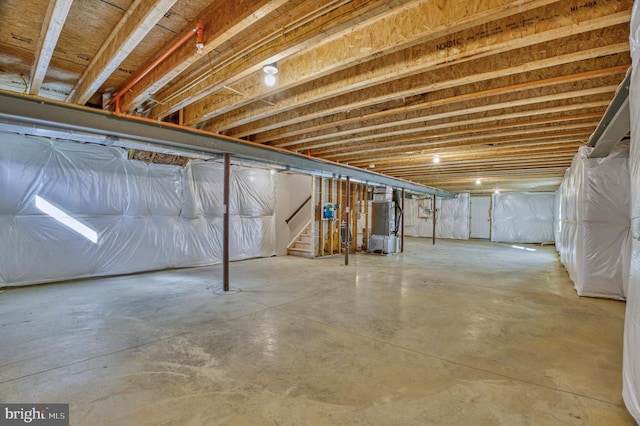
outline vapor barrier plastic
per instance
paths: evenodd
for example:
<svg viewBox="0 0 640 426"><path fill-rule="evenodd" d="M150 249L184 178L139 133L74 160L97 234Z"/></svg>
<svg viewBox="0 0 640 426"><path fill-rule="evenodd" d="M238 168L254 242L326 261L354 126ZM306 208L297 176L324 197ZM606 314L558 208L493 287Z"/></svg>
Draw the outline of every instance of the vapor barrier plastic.
<svg viewBox="0 0 640 426"><path fill-rule="evenodd" d="M491 239L495 242L531 243L546 243L555 241L553 228L554 216L555 193L512 192L514 193L501 193L492 195L492 226Z"/></svg>
<svg viewBox="0 0 640 426"><path fill-rule="evenodd" d="M436 237L439 238L469 240L469 215L470 193L460 193L455 198L443 199L437 198L436 201L437 210L436 215ZM405 235L416 237L433 237L432 199L405 199Z"/></svg>
<svg viewBox="0 0 640 426"><path fill-rule="evenodd" d="M168 268L208 265L222 262L223 181L223 164L192 161L186 168L127 160L124 149L5 133L0 134L0 233L4 237L0 246L0 285L9 286L30 284L93 276L113 275ZM232 260L275 255L275 176L266 170L232 166L230 192L230 256Z"/></svg>
<svg viewBox="0 0 640 426"><path fill-rule="evenodd" d="M578 295L609 298L625 300L628 279L629 251L629 197L630 191L628 161L628 144L621 143L605 158L587 158L593 148L581 147L573 159L571 167L566 173L560 189L560 223L561 235L559 247L561 260L568 271Z"/></svg>
<svg viewBox="0 0 640 426"><path fill-rule="evenodd" d="M631 142L629 158L630 172L631 206L631 229L632 243L630 261L630 269L628 286L624 336L623 361L623 397L627 408L638 424L640 421L640 132L640 75L638 67L640 59L640 6L639 2L634 2L630 32L630 43L632 62L632 69L629 100L630 104L631 132Z"/></svg>

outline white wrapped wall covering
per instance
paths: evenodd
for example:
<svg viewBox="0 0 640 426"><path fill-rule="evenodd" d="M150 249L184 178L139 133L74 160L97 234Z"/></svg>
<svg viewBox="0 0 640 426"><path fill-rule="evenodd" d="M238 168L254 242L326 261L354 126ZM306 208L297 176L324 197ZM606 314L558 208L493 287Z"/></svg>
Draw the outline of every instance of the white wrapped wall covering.
<svg viewBox="0 0 640 426"><path fill-rule="evenodd" d="M0 246L0 286L29 284L92 276L121 274L158 269L207 265L222 262L222 214L223 168L222 164L193 161L186 169L176 166L150 164L126 159L126 150L12 134L0 133L0 233L3 237ZM275 177L269 171L232 166L230 206L230 258L234 260L273 255L275 251L274 209L275 205Z"/></svg>
<svg viewBox="0 0 640 426"><path fill-rule="evenodd" d="M561 188L560 204L562 237L559 247L561 261L567 269L579 296L603 297L624 300L628 281L629 243L629 198L630 190L628 164L628 144L619 144L608 157L589 160L588 156L592 148L582 147L574 157L570 168L565 175Z"/></svg>
<svg viewBox="0 0 640 426"><path fill-rule="evenodd" d="M436 237L439 238L469 240L469 213L470 193L461 193L454 198L446 199L436 198L437 211L436 216ZM414 199L405 199L405 235L415 237L433 237L433 225L432 218L419 217L418 200Z"/></svg>
<svg viewBox="0 0 640 426"><path fill-rule="evenodd" d="M532 243L543 243L555 241L553 226L554 218L555 193L509 192L509 193L492 194L492 225L491 240L497 242Z"/></svg>
<svg viewBox="0 0 640 426"><path fill-rule="evenodd" d="M623 357L623 397L627 408L638 423L640 423L640 138L640 75L638 68L640 57L640 4L635 2L633 8L630 32L630 43L632 62L632 69L630 93L631 142L629 158L630 170L631 210L631 222L630 226L632 239L625 323Z"/></svg>

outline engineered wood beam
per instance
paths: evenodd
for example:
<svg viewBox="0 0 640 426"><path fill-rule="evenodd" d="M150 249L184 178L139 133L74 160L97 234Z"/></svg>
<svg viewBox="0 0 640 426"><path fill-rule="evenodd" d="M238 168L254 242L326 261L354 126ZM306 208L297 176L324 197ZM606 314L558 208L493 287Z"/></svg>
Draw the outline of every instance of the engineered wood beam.
<svg viewBox="0 0 640 426"><path fill-rule="evenodd" d="M567 137L580 138L588 137L594 130L598 123L593 122L577 125L559 126L552 128L546 128L531 129L525 133L520 130L495 134L461 137L436 138L432 141L413 145L400 147L390 152L371 151L359 156L342 156L339 162L348 163L354 165L364 162L368 164L372 162L377 162L417 155L406 153L419 151L421 155L432 155L438 154L443 162L447 157L451 157L456 152L462 150L468 150L479 146L485 148L495 145L502 146L506 144L531 140L538 140L546 135L551 137L558 135ZM335 161L335 156L328 155L321 157Z"/></svg>
<svg viewBox="0 0 640 426"><path fill-rule="evenodd" d="M601 115L609 104L611 98L607 95L600 95L598 99L584 99L573 103L567 102L558 102L553 107L541 108L522 107L500 110L495 114L487 114L477 113L460 118L444 119L434 124L426 124L420 127L395 132L357 138L362 143L374 142L381 143L392 143L399 146L421 143L423 134L428 131L458 126L473 125L509 120L518 120L565 113L570 113L574 111L589 113L595 111ZM340 147L347 148L354 142L350 140ZM407 146L409 152L411 146Z"/></svg>
<svg viewBox="0 0 640 426"><path fill-rule="evenodd" d="M431 156L423 160L423 155L410 155L391 157L368 158L365 160L356 160L349 162L350 165L358 167L365 168L370 164L376 164L376 172L381 168L389 167L410 168L417 164L422 167L426 165L436 167L445 167L440 165L449 163L445 161L450 155L447 150L450 147L457 148L474 146L473 144L462 142L451 142L449 146L440 146L439 148L443 153L441 156L441 164L433 165ZM495 143L514 143L521 142L530 145L550 142L555 143L568 142L574 144L584 144L583 140L591 133L587 131L579 132L566 131L555 134L527 136L523 136L519 138L505 138ZM475 146L485 146L487 144L476 143Z"/></svg>
<svg viewBox="0 0 640 426"><path fill-rule="evenodd" d="M198 53L193 43L188 43L180 48L152 72L135 86L130 93L124 95L122 99L122 109L126 111L138 106L152 94L167 84L203 56L215 51L226 41L238 35L287 2L287 0L236 0L232 1L215 1L192 23L202 22L205 27L204 33L205 41L202 52ZM184 32L175 39L182 38ZM184 31L193 31L191 27Z"/></svg>
<svg viewBox="0 0 640 426"><path fill-rule="evenodd" d="M540 96L521 94L517 99L500 101L493 103L488 103L483 99L479 99L461 106L457 109L449 108L441 108L434 111L424 110L419 116L402 120L402 125L418 124L426 128L425 123L452 117L463 117L475 113L487 113L491 111L526 106L537 106L533 114L540 113L546 107L539 104L558 102L574 98L586 98L601 95L611 95L617 88L617 84L604 85L586 89L547 94ZM346 137L351 141L364 140L378 138L382 136L396 136L419 131L420 129L412 128L398 129L398 124L393 122L387 122L380 124L368 124L362 123L344 130L340 129L333 132L316 135L312 134L305 138L301 138L299 141L282 144L275 143L274 146L305 150L343 144Z"/></svg>
<svg viewBox="0 0 640 426"><path fill-rule="evenodd" d="M433 100L414 105L377 112L353 119L344 120L333 123L332 129L338 127L342 129L346 129L348 124L357 123L358 126L362 126L368 120L375 120L379 122L389 117L394 124L401 125L407 121L396 118L400 115L403 116L410 112L423 110L432 107L466 101L491 96L516 93L521 91L537 89L575 82L580 82L588 79L600 77L609 77L614 76L612 82L618 81L625 72L628 67L626 65L618 67L558 77L536 81L531 78L529 82L510 86L501 87L493 89L476 91L474 87L469 90L465 94L456 96L449 96L454 93L449 91L432 95ZM331 151L326 148L321 150L314 150L315 155ZM285 147L288 145L283 144L278 146ZM313 130L309 128L309 133Z"/></svg>
<svg viewBox="0 0 640 426"><path fill-rule="evenodd" d="M44 20L36 46L29 81L27 85L27 93L34 95L38 95L46 74L61 32L72 4L74 0L50 0Z"/></svg>
<svg viewBox="0 0 640 426"><path fill-rule="evenodd" d="M455 28L463 31L490 21L515 15L556 2L547 0L525 0L516 2L505 0L486 0L482 2L453 4L446 0L411 2L405 7L394 10L394 12L372 20L352 29L349 33L319 44L313 48L279 61L280 69L278 87L268 89L261 83L262 75L255 73L233 84L233 89L245 95L242 99L224 97L203 99L185 107L185 124L192 125L209 119L214 116L248 104L254 100L339 71L378 56L387 55L423 43L447 36ZM439 50L441 57L447 54L446 50ZM466 43L454 49L458 50L465 47Z"/></svg>
<svg viewBox="0 0 640 426"><path fill-rule="evenodd" d="M263 24L272 27L272 33L268 38L268 43L261 42L246 46L242 39L234 43L233 50L240 50L243 54L194 78L193 82L186 87L172 88L160 91L155 97L160 101L151 111L151 117L163 117L180 109L219 90L225 90L235 82L261 70L264 64L282 60L302 49L307 49L329 41L349 31L351 27L364 21L384 14L390 10L405 5L410 0L366 0L338 1L334 0L329 4L336 4L334 9L319 8L320 13L310 14L305 9L295 10L285 16L281 16L272 22ZM133 94L132 106L143 101L145 96ZM147 94L156 92L161 86L155 85L146 89ZM317 8L322 2L309 3ZM299 25L291 26L291 21L299 22ZM243 92L233 89L236 95ZM233 2L217 2L221 3L235 3ZM186 121L187 125L193 124Z"/></svg>
<svg viewBox="0 0 640 426"><path fill-rule="evenodd" d="M389 70L385 68L386 58L378 59L320 80L316 83L303 85L286 92L286 97L278 96L275 107L262 102L256 102L249 108L239 108L215 118L206 128L212 131L221 131L238 138L256 134L255 140L263 143L280 138L299 135L309 126L327 124L320 119L330 115L348 111L350 117L354 111L395 99L402 99L435 91L489 80L564 65L582 69L580 62L595 62L602 57L629 52L629 42L619 43L628 33L628 25L623 24L594 31L587 34L582 33L563 38L518 48L488 56L455 63L444 62L436 66L413 67L408 61L417 61L418 55L413 52L406 52L405 60L389 61L399 69ZM371 87L361 87L366 80L370 83ZM285 126L290 127L288 133L280 129ZM626 54L626 64L630 64L630 57ZM610 60L611 64L603 67L619 65ZM424 72L415 74L416 67ZM539 40L533 34L530 40ZM381 75L377 80L374 75Z"/></svg>
<svg viewBox="0 0 640 426"><path fill-rule="evenodd" d="M143 39L173 6L176 0L158 0L154 1L144 0L135 0L128 9L95 56L93 58L68 96L67 101L83 105L90 99Z"/></svg>
<svg viewBox="0 0 640 426"><path fill-rule="evenodd" d="M527 127L536 126L552 127L559 124L578 121L597 124L602 116L601 112L576 115L555 116L542 119L525 121L519 120L512 120L496 125L480 127L478 126L471 126L447 127L452 130L436 132L425 132L424 137L419 140L418 144L433 136L452 137L479 134L485 134L488 132L499 132L508 129L520 129L523 133L528 131ZM342 158L362 154L370 154L376 152L385 152L399 149L397 141L371 143L351 144L338 148L333 148L324 150L312 151L311 154L315 156L325 156L335 161L349 161ZM412 139L407 142L415 142ZM402 148L406 151L405 147Z"/></svg>

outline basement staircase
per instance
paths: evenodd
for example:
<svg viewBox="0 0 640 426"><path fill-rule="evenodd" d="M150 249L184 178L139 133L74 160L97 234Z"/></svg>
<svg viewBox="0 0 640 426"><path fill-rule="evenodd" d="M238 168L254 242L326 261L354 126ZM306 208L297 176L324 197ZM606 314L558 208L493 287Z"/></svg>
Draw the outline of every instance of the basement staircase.
<svg viewBox="0 0 640 426"><path fill-rule="evenodd" d="M288 247L288 255L299 256L301 257L314 258L312 238L312 222L310 221L303 229Z"/></svg>

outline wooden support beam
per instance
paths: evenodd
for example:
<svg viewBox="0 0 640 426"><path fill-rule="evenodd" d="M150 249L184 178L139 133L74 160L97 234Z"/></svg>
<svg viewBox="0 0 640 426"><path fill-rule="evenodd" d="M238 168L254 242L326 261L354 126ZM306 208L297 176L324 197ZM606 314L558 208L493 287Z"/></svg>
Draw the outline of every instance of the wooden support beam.
<svg viewBox="0 0 640 426"><path fill-rule="evenodd" d="M287 65L282 61L297 51L311 48L340 37L352 26L382 14L390 9L403 6L409 0L331 0L324 2L300 2L299 6L278 15L270 16L271 19L262 23L261 38L251 37L251 34L228 34L219 41L232 40L232 45L225 49L222 42L216 52L216 58L220 55L221 61L216 60L214 64L191 81L189 85L182 84L179 89L173 88L161 91L157 96L163 104L157 105L151 112L152 117L162 117L178 110L219 90L226 90L235 83L256 73L261 74L262 65L278 61L281 68ZM256 9L253 17L261 18L266 16L265 8L287 3L281 1L261 2L265 6L261 9ZM217 26L222 28L228 26L229 13L224 10L220 12L213 10L214 14L221 15ZM236 0L232 2L216 2L219 8L228 9L233 3L243 3ZM243 87L233 89L235 93L244 96ZM229 100L238 102L238 96L230 96ZM138 103L144 99L139 96L133 102ZM255 80L262 87L261 76ZM156 87L152 86L146 92L153 92ZM233 46L233 55L226 52ZM240 29L247 28L249 24L245 23Z"/></svg>
<svg viewBox="0 0 640 426"><path fill-rule="evenodd" d="M442 107L424 110L414 116L402 120L402 126L418 124L424 127L425 123L453 117L465 117L475 113L485 114L491 111L520 107L535 106L532 110L533 114L538 114L546 107L540 104L550 104L549 107L553 107L552 103L562 104L569 99L575 104L580 104L581 98L585 98L582 102L587 102L588 99L598 99L597 96L604 95L608 100L617 88L617 83L585 89L573 90L565 92L557 92L538 96L527 93L518 94L515 100L506 100L490 103L482 99L469 102L455 108ZM313 149L344 144L344 139L348 136L350 142L362 140L372 140L376 138L394 136L418 132L423 129L413 127L409 128L399 128L398 122L385 122L381 124L363 123L359 126L353 125L346 129L331 133L325 132L303 138L296 144L295 149ZM273 144L278 147L284 147L279 144Z"/></svg>
<svg viewBox="0 0 640 426"><path fill-rule="evenodd" d="M583 140L572 140L554 139L549 141L534 140L533 142L507 144L504 148L495 148L491 149L484 147L479 147L476 149L461 150L453 153L449 152L441 157L441 162L437 164L432 163L431 158L425 156L422 162L417 159L411 158L410 163L406 156L403 162L399 157L396 162L379 163L378 167L386 173L391 173L399 168L408 170L415 166L417 168L429 170L437 173L443 170L445 166L449 166L458 162L471 160L494 159L500 158L511 155L516 155L522 157L538 153L555 153L561 150L566 150L575 153L580 146L584 146Z"/></svg>
<svg viewBox="0 0 640 426"><path fill-rule="evenodd" d="M556 2L549 0L521 0L517 5L507 0L491 0L470 4L452 4L446 0L414 1L392 13L384 15L378 19L373 19L334 40L319 44L298 54L279 61L279 80L277 88L266 88L261 82L262 76L257 72L231 86L245 95L242 99L213 98L200 100L185 108L187 125L192 125L209 119L218 114L246 105L256 99L264 98L278 91L287 90L304 83L339 71L357 63L431 41L442 39L441 43L434 43L434 47L446 43L458 35L450 37L451 27L463 31L497 20L516 15L513 19L521 22L520 14ZM528 33L536 32L539 27L551 28L567 25L565 19L552 19L517 31L504 31L512 44ZM570 19L590 28L584 21L606 11L596 7L597 11L574 13ZM451 50L464 50L477 42L465 42ZM439 51L442 57L449 53L445 48ZM609 27L616 20L609 15ZM478 56L480 52L473 52L469 56ZM394 73L386 72L386 78ZM626 13L625 18L627 23L629 19Z"/></svg>
<svg viewBox="0 0 640 426"><path fill-rule="evenodd" d="M615 61L603 57L629 51L629 43L619 43L621 31L628 32L628 25L623 24L594 31L589 34L577 34L558 40L553 40L504 52L459 63L444 62L438 66L426 66L418 73L418 64L411 75L405 67L387 75L381 83L370 75L384 72L384 57L373 61L381 62L379 71L375 64L367 63L368 70L360 70L364 64L311 84L301 85L288 92L286 97L278 96L278 109L258 101L249 109L237 109L215 118L209 126L209 130L223 131L235 137L243 137L256 133L256 140L264 142L296 135L303 128L322 124L321 118L346 111L352 111L396 99L400 100L433 91L510 76L525 72L532 73L554 67L559 68L557 75L569 74L563 69L582 69L589 70L589 64L595 69L602 68L598 61L610 61L604 68L617 65ZM404 62L416 60L414 55L407 53ZM278 128L294 126L286 133ZM631 59L625 54L625 64ZM317 102L322 102L322 108L318 108ZM363 86L368 81L372 86Z"/></svg>
<svg viewBox="0 0 640 426"><path fill-rule="evenodd" d="M597 125L602 116L602 112L574 115L553 116L548 118L524 121L516 119L508 120L501 120L501 124L489 126L451 126L449 131L425 131L419 140L403 140L404 145L400 146L397 141L353 144L348 144L344 146L314 151L313 155L329 159L333 161L350 162L356 160L359 155L369 156L373 153L383 152L389 154L400 151L404 155L427 154L427 150L432 149L431 154L440 154L428 146L423 150L414 149L413 145L422 143L434 138L463 138L464 136L483 135L488 138L494 135L503 135L503 132L512 130L521 134L531 131L543 131L541 129L567 129L568 122L582 125L589 124Z"/></svg>
<svg viewBox="0 0 640 426"><path fill-rule="evenodd" d="M194 45L190 43L179 48L172 57L168 59L152 73L143 79L134 87L130 93L123 96L122 110L127 111L139 105L152 94L159 90L197 61L204 55L212 53L230 39L240 34L287 2L287 0L236 0L224 2L213 2L194 22L203 22L205 29L205 42L201 54L197 51ZM181 108L175 108L168 112L176 112ZM167 105L158 104L159 108ZM192 31L190 27L184 31ZM184 34L179 34L178 39Z"/></svg>
<svg viewBox="0 0 640 426"><path fill-rule="evenodd" d="M68 96L67 101L83 105L94 95L103 84L118 68L144 38L173 6L176 0L135 0L93 58Z"/></svg>
<svg viewBox="0 0 640 426"><path fill-rule="evenodd" d="M577 124L562 126L529 129L526 133L518 130L489 134L483 134L465 137L455 137L435 138L431 141L405 146L386 153L373 150L360 158L354 157L345 159L352 165L360 167L373 163L378 167L382 161L406 161L408 157L414 162L418 157L431 162L433 154L438 154L443 161L447 156L453 156L456 151L467 150L480 147L485 150L492 146L500 146L511 143L524 143L528 141L540 141L548 139L568 138L574 140L581 140L588 137L595 129L598 123L593 121L592 123ZM417 154L407 154L407 149L418 151L430 151L431 155L425 152Z"/></svg>
<svg viewBox="0 0 640 426"><path fill-rule="evenodd" d="M35 53L31 69L30 79L27 85L27 93L34 95L38 95L46 74L59 37L65 22L73 0L49 0L47 10L36 46ZM4 24L9 25L9 21Z"/></svg>
<svg viewBox="0 0 640 426"><path fill-rule="evenodd" d="M552 77L544 78L545 74L538 70L519 74L515 85L513 76L503 77L491 80L478 82L427 93L421 96L422 100L411 105L389 106L381 105L380 110L373 112L364 111L360 114L352 110L345 119L339 116L331 117L326 117L322 120L310 121L281 130L279 136L272 132L255 136L255 141L262 143L269 141L270 144L283 147L293 146L301 143L308 134L324 134L332 131L337 127L343 129L370 120L378 122L397 119L398 114L404 115L430 108L471 101L477 99L538 89L540 93L542 89L563 86L570 87L571 83L582 82L586 80L617 82L621 81L629 66L627 63L611 67L595 67L589 71L575 73L576 68L583 64L574 63L563 67L556 67L553 73L545 69ZM600 61L590 60L592 64L602 65Z"/></svg>

